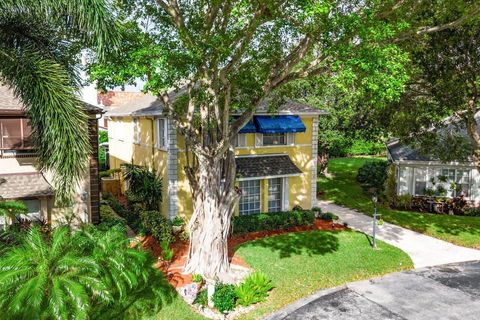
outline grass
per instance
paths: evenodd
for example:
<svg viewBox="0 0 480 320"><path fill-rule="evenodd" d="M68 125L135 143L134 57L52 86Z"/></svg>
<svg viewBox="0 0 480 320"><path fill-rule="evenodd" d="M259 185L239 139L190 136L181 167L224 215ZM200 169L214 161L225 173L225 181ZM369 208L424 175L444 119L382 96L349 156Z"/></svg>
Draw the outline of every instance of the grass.
<svg viewBox="0 0 480 320"><path fill-rule="evenodd" d="M309 231L311 232L293 233L261 239L243 244L237 249L237 254L245 260L254 270L262 272L271 279L275 287L271 292L267 301L258 305L254 310L241 316L240 319L259 319L287 305L320 289L333 287L357 280L370 278L392 272L412 268L412 263L407 254L400 250L383 242L379 243L378 250L372 250L369 240L364 234L351 231L332 232L322 231Z"/></svg>
<svg viewBox="0 0 480 320"><path fill-rule="evenodd" d="M378 210L384 220L403 227L462 246L480 249L480 218L476 217L454 216L412 212L391 209L386 206L380 204ZM325 192L325 198L334 202L360 211L366 214L372 215L372 205L370 196L363 191L356 180L356 174L359 167L367 161L372 161L372 158L337 158L329 161L328 170L331 177L320 177L318 183L318 190Z"/></svg>

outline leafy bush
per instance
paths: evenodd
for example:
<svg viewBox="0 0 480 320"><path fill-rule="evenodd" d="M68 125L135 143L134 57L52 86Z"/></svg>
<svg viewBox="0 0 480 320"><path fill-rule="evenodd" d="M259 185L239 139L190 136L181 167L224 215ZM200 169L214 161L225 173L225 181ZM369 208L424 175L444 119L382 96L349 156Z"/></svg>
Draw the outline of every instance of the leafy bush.
<svg viewBox="0 0 480 320"><path fill-rule="evenodd" d="M139 213L130 209L125 208L125 207L119 200L109 193L103 194L103 199L104 203L108 204L118 215L125 219L127 223L134 231L139 232L144 229Z"/></svg>
<svg viewBox="0 0 480 320"><path fill-rule="evenodd" d="M110 228L118 225L124 227L127 225L126 220L118 216L110 206L106 205L101 205L100 208L100 214L101 222L99 226L101 228L106 230Z"/></svg>
<svg viewBox="0 0 480 320"><path fill-rule="evenodd" d="M384 185L387 178L388 162L386 161L375 161L367 162L358 169L357 177L357 181L362 184L362 187L366 190L374 189L375 192L380 193L384 192Z"/></svg>
<svg viewBox="0 0 480 320"><path fill-rule="evenodd" d="M208 292L205 288L204 290L200 291L197 296L194 302L195 303L205 307L206 306L208 305Z"/></svg>
<svg viewBox="0 0 480 320"><path fill-rule="evenodd" d="M324 213L320 215L320 219L328 221L332 221L340 219L339 218L339 217L332 213L328 212L327 212L325 213Z"/></svg>
<svg viewBox="0 0 480 320"><path fill-rule="evenodd" d="M396 168L393 164L388 167L387 172L387 176L384 187L384 193L388 204L392 207L396 207L398 199L397 192L396 172Z"/></svg>
<svg viewBox="0 0 480 320"><path fill-rule="evenodd" d="M289 212L265 213L252 215L238 216L234 217L233 222L233 234L240 234L258 231L282 230L297 226L313 225L315 218L315 214L311 211L293 211Z"/></svg>
<svg viewBox="0 0 480 320"><path fill-rule="evenodd" d="M322 211L323 210L319 207L314 207L310 210L314 212L321 213Z"/></svg>
<svg viewBox="0 0 480 320"><path fill-rule="evenodd" d="M406 195L401 195L397 197L397 207L409 210L412 208L412 195L408 194L404 194Z"/></svg>
<svg viewBox="0 0 480 320"><path fill-rule="evenodd" d="M158 210L162 197L162 181L154 171L150 171L145 167L127 163L123 165L125 167L124 178L129 187L127 193L129 200L143 204L147 210Z"/></svg>
<svg viewBox="0 0 480 320"><path fill-rule="evenodd" d="M473 216L480 217L480 207L473 207L465 210L464 213L467 216Z"/></svg>
<svg viewBox="0 0 480 320"><path fill-rule="evenodd" d="M256 272L247 277L244 283L240 284L235 290L236 295L238 299L237 303L243 306L247 306L256 303L264 301L268 297L268 293L273 287L271 282L263 273Z"/></svg>
<svg viewBox="0 0 480 320"><path fill-rule="evenodd" d="M173 239L172 230L170 223L167 218L162 215L159 211L144 211L140 213L143 226L144 226L145 230L158 240L158 241L162 242L171 243Z"/></svg>
<svg viewBox="0 0 480 320"><path fill-rule="evenodd" d="M181 232L179 236L179 239L183 241L188 241L189 239L189 234L188 232L184 230L184 231Z"/></svg>
<svg viewBox="0 0 480 320"><path fill-rule="evenodd" d="M364 139L355 139L352 144L348 149L347 147L346 153L349 155L377 155L381 154L385 152L385 145L381 142L362 140Z"/></svg>
<svg viewBox="0 0 480 320"><path fill-rule="evenodd" d="M235 286L230 284L217 283L215 286L215 291L212 297L212 300L216 309L223 313L226 311L230 311L234 309L236 305L236 299Z"/></svg>
<svg viewBox="0 0 480 320"><path fill-rule="evenodd" d="M170 243L165 240L163 240L160 244L162 251L162 257L164 261L168 261L169 262L173 259L174 253L174 251L170 248L169 244Z"/></svg>
<svg viewBox="0 0 480 320"><path fill-rule="evenodd" d="M115 173L119 173L123 171L119 168L113 168L115 169L111 169L103 171L102 171L99 173L100 177L112 177Z"/></svg>
<svg viewBox="0 0 480 320"><path fill-rule="evenodd" d="M116 227L104 232L92 226L88 226L74 232L68 227L55 228L50 235L41 232L39 228L34 227L22 235L19 247L12 247L3 254L0 260L0 282L4 284L0 287L0 309L3 310L2 319L31 319L34 314L46 319L84 319L141 318L149 311L151 316L158 311L169 288L160 271L153 267L154 259L150 254L144 251L131 248L122 228Z"/></svg>

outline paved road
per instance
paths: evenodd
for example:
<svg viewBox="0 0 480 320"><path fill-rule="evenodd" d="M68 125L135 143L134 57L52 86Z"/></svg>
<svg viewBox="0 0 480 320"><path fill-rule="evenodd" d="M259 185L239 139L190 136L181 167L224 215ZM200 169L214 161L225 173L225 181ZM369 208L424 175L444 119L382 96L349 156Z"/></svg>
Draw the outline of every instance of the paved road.
<svg viewBox="0 0 480 320"><path fill-rule="evenodd" d="M425 268L398 273L394 273L384 277L351 283L342 287L320 291L310 297L300 300L266 319L271 320L291 320L296 319L307 320L322 319L341 320L345 319L366 320L390 319L399 320L432 320L443 319L476 320L480 319L480 261L476 261Z"/></svg>
<svg viewBox="0 0 480 320"><path fill-rule="evenodd" d="M378 238L401 249L410 256L416 268L439 265L457 262L476 260L480 260L480 250L471 249L459 246L416 232L389 223L385 223L378 231ZM318 200L318 203L324 212L331 212L339 216L342 221L348 223L350 227L368 234L372 234L372 218L354 210L334 204L331 202Z"/></svg>

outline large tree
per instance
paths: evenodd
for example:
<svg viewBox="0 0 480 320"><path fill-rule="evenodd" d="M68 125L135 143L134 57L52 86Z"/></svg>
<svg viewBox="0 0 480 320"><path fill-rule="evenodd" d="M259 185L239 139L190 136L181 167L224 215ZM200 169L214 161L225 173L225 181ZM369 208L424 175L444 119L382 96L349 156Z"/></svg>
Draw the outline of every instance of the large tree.
<svg viewBox="0 0 480 320"><path fill-rule="evenodd" d="M402 44L406 50L411 51L413 67L411 79L408 83L407 88L399 103L393 104L389 126L396 136L418 148L425 154L433 155L444 161L473 159L480 170L480 130L478 121L480 104L480 18L476 18L454 29L449 29L426 36L414 45L407 43Z"/></svg>
<svg viewBox="0 0 480 320"><path fill-rule="evenodd" d="M58 202L64 204L70 201L77 183L83 176L87 165L90 148L87 129L87 117L80 107L81 103L78 99L78 91L81 85L77 70L80 50L94 45L100 57L108 47L114 45L117 38L114 18L105 0L0 0L0 85L7 85L13 89L16 95L24 103L33 131L32 135L41 170L54 170L54 185Z"/></svg>
<svg viewBox="0 0 480 320"><path fill-rule="evenodd" d="M109 57L109 64L96 64L91 69L91 74L102 88L132 82L139 77L146 81L145 90L157 95L163 101L165 112L173 121L185 139L187 150L194 157L188 157L186 171L192 191L194 211L189 223L190 237L190 248L185 272L200 273L208 279L221 279L229 273L227 241L235 203L241 195L235 185L235 155L232 143L238 132L252 117L257 107L267 98L273 112L282 99L280 88L284 85L304 78L317 77L349 86L355 85L365 89L382 88L384 94L394 96L402 91L403 82L407 79L403 65L409 58L390 39L395 36L404 37L431 32L433 27L420 25L421 20L415 13L430 5L432 1L341 1L267 0L257 1L211 0L186 1L180 0L144 0L140 1L118 0L119 18L123 20L124 42L119 54ZM239 118L231 119L232 112L240 114ZM463 22L457 18L454 24Z"/></svg>

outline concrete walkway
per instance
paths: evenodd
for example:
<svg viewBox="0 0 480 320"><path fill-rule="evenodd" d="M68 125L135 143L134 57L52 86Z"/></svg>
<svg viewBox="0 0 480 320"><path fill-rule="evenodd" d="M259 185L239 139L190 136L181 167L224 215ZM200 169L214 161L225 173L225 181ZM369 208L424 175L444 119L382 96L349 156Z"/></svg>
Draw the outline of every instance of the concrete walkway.
<svg viewBox="0 0 480 320"><path fill-rule="evenodd" d="M480 260L480 250L471 249L459 246L416 232L385 222L383 226L377 230L377 235L378 239L395 246L407 253L411 258L414 264L415 268L420 268L425 267L465 261ZM339 216L340 220L348 223L349 227L371 235L372 231L372 218L354 210L337 205L329 201L324 201L318 200L318 205L321 207L323 212L331 212Z"/></svg>
<svg viewBox="0 0 480 320"><path fill-rule="evenodd" d="M479 320L480 310L480 262L477 261L426 268L391 274L383 277L362 281L350 283L344 286L320 291L294 303L265 319L272 320L294 320L298 319L307 320L367 320L376 319L411 320L435 320L439 319L472 320Z"/></svg>

